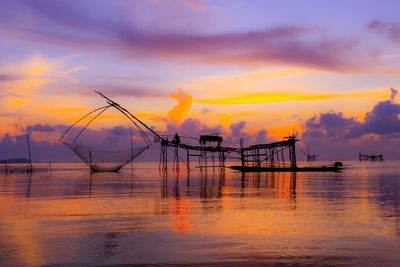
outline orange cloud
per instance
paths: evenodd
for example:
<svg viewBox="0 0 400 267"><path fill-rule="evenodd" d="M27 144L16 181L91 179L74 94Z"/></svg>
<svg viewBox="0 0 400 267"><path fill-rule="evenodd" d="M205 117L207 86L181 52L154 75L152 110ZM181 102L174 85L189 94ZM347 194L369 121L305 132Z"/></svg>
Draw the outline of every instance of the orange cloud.
<svg viewBox="0 0 400 267"><path fill-rule="evenodd" d="M179 102L169 110L168 115L168 119L173 122L178 123L180 123L183 117L187 115L188 111L189 111L193 101L192 97L181 89L178 88L176 91L171 94L172 99L173 98Z"/></svg>

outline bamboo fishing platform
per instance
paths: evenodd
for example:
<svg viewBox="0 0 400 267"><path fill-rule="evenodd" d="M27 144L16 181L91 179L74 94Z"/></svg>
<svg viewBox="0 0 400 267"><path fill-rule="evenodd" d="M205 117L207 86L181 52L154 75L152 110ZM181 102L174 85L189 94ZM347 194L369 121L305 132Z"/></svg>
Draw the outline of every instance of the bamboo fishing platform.
<svg viewBox="0 0 400 267"><path fill-rule="evenodd" d="M179 165L180 161L185 162L187 169L190 170L190 163L192 158L197 158L198 166L202 170L205 168L219 169L221 170L225 168L225 164L228 154L236 152L238 148L219 146L222 142L222 137L217 135L202 135L199 140L199 146L180 143L175 140L170 141L166 138L161 140L161 148L159 170L166 170L168 167L168 149L172 149L173 153L173 167L175 170L179 170ZM179 151L183 151L186 158L186 160L180 155ZM218 143L212 147L211 143ZM206 144L210 143L210 145Z"/></svg>
<svg viewBox="0 0 400 267"><path fill-rule="evenodd" d="M343 164L340 162L336 162L331 165L314 166L302 167L298 166L296 156L296 142L299 141L294 135L285 137L286 140L265 144L252 145L248 147L243 147L243 143L241 141L240 155L241 161L241 165L230 166L229 168L244 172L333 172L337 172L343 170Z"/></svg>
<svg viewBox="0 0 400 267"><path fill-rule="evenodd" d="M361 162L365 161L376 162L383 162L384 160L384 158L382 154L376 155L367 155L359 153L359 161Z"/></svg>
<svg viewBox="0 0 400 267"><path fill-rule="evenodd" d="M180 139L176 141L177 133L173 141L166 139L161 140L160 170L165 171L168 167L168 149L172 148L173 154L173 166L174 170L179 170L179 165L180 161L185 161L187 169L190 170L190 159L194 157L198 158L199 166L200 170L209 168L222 170L227 167L234 170L245 172L337 172L344 169L343 164L339 162L329 165L301 167L297 165L295 144L298 140L294 135L286 137L286 140L265 144L258 144L244 147L242 139L239 148L221 146L222 140L222 136L211 135L200 137L200 146L189 145L180 143ZM226 159L229 154L229 159L234 159L241 164L239 165L226 166ZM208 143L218 142L216 146L204 146ZM186 154L186 161L182 158L181 154ZM185 153L178 153L183 150ZM211 165L208 164L211 158Z"/></svg>

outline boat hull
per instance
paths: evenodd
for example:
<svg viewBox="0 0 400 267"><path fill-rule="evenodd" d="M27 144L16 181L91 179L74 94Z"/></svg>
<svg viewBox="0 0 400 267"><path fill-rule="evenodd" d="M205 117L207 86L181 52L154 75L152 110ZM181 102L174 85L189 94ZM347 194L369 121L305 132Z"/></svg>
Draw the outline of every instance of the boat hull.
<svg viewBox="0 0 400 267"><path fill-rule="evenodd" d="M301 167L291 168L269 167L263 167L233 166L229 166L230 169L236 170L244 172L338 172L344 169L343 167L328 166L310 167Z"/></svg>
<svg viewBox="0 0 400 267"><path fill-rule="evenodd" d="M91 167L92 172L119 172L120 170L123 166L119 165L118 166L106 167L102 167L95 164L94 163Z"/></svg>

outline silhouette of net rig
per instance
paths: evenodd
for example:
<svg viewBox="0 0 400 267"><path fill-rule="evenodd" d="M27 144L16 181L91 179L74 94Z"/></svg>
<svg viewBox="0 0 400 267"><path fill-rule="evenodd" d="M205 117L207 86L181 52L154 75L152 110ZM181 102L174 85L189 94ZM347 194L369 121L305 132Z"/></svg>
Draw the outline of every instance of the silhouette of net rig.
<svg viewBox="0 0 400 267"><path fill-rule="evenodd" d="M60 138L59 140L72 150L80 159L86 163L92 172L117 172L144 152L152 145L150 134L154 135L161 138L158 134L126 109L100 92L98 91L94 91L106 100L107 105L93 110L82 117L67 129ZM117 110L129 120L131 124L131 131L130 146L128 149L111 151L102 149L95 146L86 144L80 141L80 138L87 128L101 115L110 108ZM140 145L134 146L133 141L133 127L141 141ZM65 137L75 128L78 128L76 133L69 140ZM81 122L85 120L86 119L84 126L80 127L75 127Z"/></svg>
<svg viewBox="0 0 400 267"><path fill-rule="evenodd" d="M245 148L243 144L243 139L240 140L240 148L228 147L220 146L223 140L222 136L216 135L201 135L199 139L200 146L181 144L179 135L175 134L174 138L171 142L167 139L161 140L160 170L165 172L168 168L168 149L173 150L173 166L174 170L179 170L179 165L180 161L185 161L187 169L190 170L190 162L191 158L197 158L198 162L198 166L201 170L210 168L222 170L226 167L225 164L226 159L232 160L240 165L227 166L228 168L244 172L283 172L287 171L291 172L304 171L310 172L315 171L339 171L343 169L343 163L337 162L331 165L319 166L300 167L297 165L296 152L296 142L299 141L294 135L286 136L285 140L271 143L251 145ZM186 161L182 158L181 154L186 154ZM319 155L313 155L314 160Z"/></svg>
<svg viewBox="0 0 400 267"><path fill-rule="evenodd" d="M296 157L295 142L298 141L293 134L292 136L284 137L288 140L266 144L262 144L252 145L246 148L243 148L243 142L241 142L241 161L243 166L247 166L261 168L259 167L280 168L286 168L288 167L293 168L297 167Z"/></svg>
<svg viewBox="0 0 400 267"><path fill-rule="evenodd" d="M384 158L382 154L376 155L367 155L359 153L359 161L362 162L368 162L366 161L373 162L383 162L384 160Z"/></svg>
<svg viewBox="0 0 400 267"><path fill-rule="evenodd" d="M223 138L220 134L210 134L202 135L198 138L188 137L198 141L198 144L190 144L181 142L181 138L176 132L171 141L168 136L162 136L126 109L100 92L94 91L106 100L107 105L96 109L86 114L65 131L59 139L86 163L92 172L117 172L148 149L155 143L161 143L159 163L159 170L166 173L168 166L172 161L174 171L178 171L182 163L190 171L192 163L197 163L200 170L211 168L215 170L223 170L227 167L244 172L249 171L337 171L342 169L343 163L337 162L333 165L314 167L297 167L295 142L299 141L294 135L288 136L282 141L272 143L251 145L245 148L240 138L240 148L222 146ZM110 108L117 110L125 116L131 123L131 143L129 149L114 151L106 151L90 145L81 141L80 137L91 124L95 120L102 114ZM66 135L84 119L88 120L83 127L76 129L77 133L72 137L72 141L67 139ZM142 140L142 144L133 143L132 128L137 134L137 138ZM241 163L238 165L226 166L227 161ZM313 155L308 161L314 161L317 155ZM172 159L168 160L172 152Z"/></svg>
<svg viewBox="0 0 400 267"><path fill-rule="evenodd" d="M306 152L302 149L299 150L306 156L307 162L315 162L317 157L320 155L312 154L310 152L310 147L308 144L307 148L307 152Z"/></svg>
<svg viewBox="0 0 400 267"><path fill-rule="evenodd" d="M168 168L168 151L170 148L173 152L173 166L174 170L179 170L180 162L185 162L187 169L190 170L190 163L193 158L198 162L198 167L202 170L206 168L219 169L221 170L225 168L225 163L227 159L234 159L236 158L229 155L230 154L238 151L238 148L220 146L223 141L223 137L217 134L204 135L200 135L199 141L199 145L182 144L178 134L175 134L174 138L170 142L167 137L161 140L161 148L159 169L165 172ZM182 154L186 155L186 160L181 156Z"/></svg>

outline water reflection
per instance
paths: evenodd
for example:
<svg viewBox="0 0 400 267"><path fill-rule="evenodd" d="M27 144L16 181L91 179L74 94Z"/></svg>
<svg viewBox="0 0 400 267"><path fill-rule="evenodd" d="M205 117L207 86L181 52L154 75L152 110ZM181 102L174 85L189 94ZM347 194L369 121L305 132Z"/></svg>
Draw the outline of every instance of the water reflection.
<svg viewBox="0 0 400 267"><path fill-rule="evenodd" d="M106 258L112 257L116 255L117 255L119 233L108 233L105 235L105 239L104 243L102 256L103 256Z"/></svg>
<svg viewBox="0 0 400 267"><path fill-rule="evenodd" d="M398 178L398 174L394 173L387 174L378 181L378 185L376 188L376 199L378 202L383 215L384 216L393 220L396 226L396 233L398 238L400 238L400 196L399 191L400 185L400 181Z"/></svg>
<svg viewBox="0 0 400 267"><path fill-rule="evenodd" d="M239 196L243 198L257 196L255 197L296 198L296 188L297 184L296 173L236 173L216 172L210 172L202 171L198 177L185 173L183 178L181 172L174 172L172 177L166 172L161 173L162 177L161 182L161 194L162 198L174 197L178 198L183 197L199 197L200 199L219 198L226 196ZM226 185L226 175L229 175L229 181Z"/></svg>
<svg viewBox="0 0 400 267"><path fill-rule="evenodd" d="M27 191L26 196L29 198L31 195L32 179L32 174L31 172L27 175L29 175L28 182Z"/></svg>
<svg viewBox="0 0 400 267"><path fill-rule="evenodd" d="M355 166L342 173L243 173L226 170L226 172L199 170L160 173L156 165L147 164L137 165L133 173L129 170L118 174L91 174L83 169L67 166L56 166L51 174L44 176L39 173L0 175L0 266L29 265L87 265L91 266L121 264L197 264L215 265L235 262L239 265L247 264L320 265L395 265L399 263L398 249L400 245L399 223L400 213L400 172L397 162L391 166L389 161L386 168Z"/></svg>

